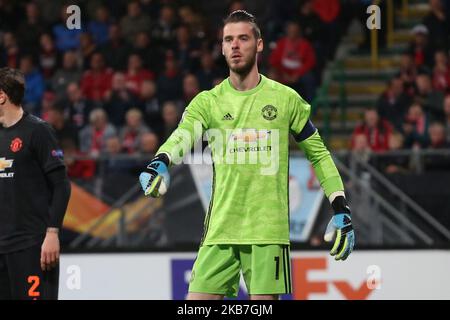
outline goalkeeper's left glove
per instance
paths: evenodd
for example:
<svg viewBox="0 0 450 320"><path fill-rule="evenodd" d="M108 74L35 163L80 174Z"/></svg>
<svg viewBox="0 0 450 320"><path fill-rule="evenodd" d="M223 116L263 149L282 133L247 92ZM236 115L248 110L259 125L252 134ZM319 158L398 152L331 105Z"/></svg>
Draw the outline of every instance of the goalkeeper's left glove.
<svg viewBox="0 0 450 320"><path fill-rule="evenodd" d="M157 155L140 175L139 178L142 188L146 196L149 195L152 197L158 197L161 195L165 194L169 186L170 180L170 176L168 171L168 167L170 162L169 158L166 154L162 153Z"/></svg>
<svg viewBox="0 0 450 320"><path fill-rule="evenodd" d="M344 196L337 196L332 203L334 214L327 227L324 238L325 241L330 242L334 240L334 244L330 252L331 256L335 256L335 260L346 260L347 258L353 250L355 242L355 236L351 221L351 213Z"/></svg>

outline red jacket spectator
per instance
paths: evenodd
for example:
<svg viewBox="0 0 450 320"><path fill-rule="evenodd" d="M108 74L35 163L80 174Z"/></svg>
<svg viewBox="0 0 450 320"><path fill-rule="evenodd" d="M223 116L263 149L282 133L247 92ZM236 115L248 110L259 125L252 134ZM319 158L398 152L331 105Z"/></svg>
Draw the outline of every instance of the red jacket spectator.
<svg viewBox="0 0 450 320"><path fill-rule="evenodd" d="M94 53L91 58L91 69L86 71L83 76L81 80L81 88L84 95L88 100L99 101L105 98L105 94L111 89L113 72L110 68L105 68L104 63L103 56L99 53Z"/></svg>
<svg viewBox="0 0 450 320"><path fill-rule="evenodd" d="M432 80L433 84L433 90L445 92L449 89L450 85L450 69L448 65L448 59L446 53L443 51L439 51L435 53L435 65L433 69L433 76Z"/></svg>
<svg viewBox="0 0 450 320"><path fill-rule="evenodd" d="M339 14L340 10L340 4L338 0L313 0L313 9L323 22L327 23L331 23L332 22L336 19Z"/></svg>
<svg viewBox="0 0 450 320"><path fill-rule="evenodd" d="M282 78L281 82L291 82L285 80L286 76L291 77L293 76L300 77L309 71L315 66L316 60L315 53L313 48L309 41L299 36L299 26L295 24L291 24L288 28L288 36L281 39L277 42L276 47L272 53L269 60L270 64L281 73Z"/></svg>
<svg viewBox="0 0 450 320"><path fill-rule="evenodd" d="M373 109L368 109L365 113L365 119L364 123L356 127L353 133L351 145L352 149L355 147L355 137L360 134L364 134L367 138L367 140L372 151L376 152L380 152L389 150L389 140L392 133L392 129L391 125L387 121L379 119L377 112Z"/></svg>
<svg viewBox="0 0 450 320"><path fill-rule="evenodd" d="M142 67L142 61L139 55L135 54L131 54L129 58L128 63L128 67L127 72L125 76L126 85L128 89L132 91L136 96L140 96L142 84L144 80L154 80L154 74L150 71Z"/></svg>

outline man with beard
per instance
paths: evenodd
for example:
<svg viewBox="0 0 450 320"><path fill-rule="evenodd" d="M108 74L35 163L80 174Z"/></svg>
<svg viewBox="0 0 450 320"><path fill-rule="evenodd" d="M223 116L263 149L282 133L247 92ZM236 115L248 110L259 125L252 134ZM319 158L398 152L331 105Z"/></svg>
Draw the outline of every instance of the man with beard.
<svg viewBox="0 0 450 320"><path fill-rule="evenodd" d="M222 51L230 70L230 76L211 90L201 92L190 102L177 128L160 148L155 157L140 176L141 184L146 196L158 197L166 192L170 181L168 171L170 165L179 163L195 142L205 133L212 152L213 166L212 196L204 225L205 229L190 281L188 299L221 299L225 296L236 297L238 290L241 270L251 299L278 299L278 295L291 293L289 246L289 198L288 194L289 176L289 133L293 136L312 164L316 174L334 210L334 214L325 233L325 241L331 241L335 237L331 254L338 260L345 260L353 250L354 236L349 208L345 199L343 183L331 157L309 117L311 107L293 89L269 79L258 73L257 56L263 49L263 41L254 17L246 11L238 10L231 13L224 21Z"/></svg>

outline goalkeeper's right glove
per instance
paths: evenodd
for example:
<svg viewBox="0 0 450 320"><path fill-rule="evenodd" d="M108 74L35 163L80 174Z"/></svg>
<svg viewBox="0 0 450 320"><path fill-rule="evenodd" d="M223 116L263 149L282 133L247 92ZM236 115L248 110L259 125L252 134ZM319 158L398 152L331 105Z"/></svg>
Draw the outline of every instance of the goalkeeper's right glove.
<svg viewBox="0 0 450 320"><path fill-rule="evenodd" d="M166 154L162 153L157 155L140 175L139 178L142 188L146 196L149 195L156 198L160 196L165 194L169 186L170 180L170 176L168 171L168 167L170 162L169 158Z"/></svg>

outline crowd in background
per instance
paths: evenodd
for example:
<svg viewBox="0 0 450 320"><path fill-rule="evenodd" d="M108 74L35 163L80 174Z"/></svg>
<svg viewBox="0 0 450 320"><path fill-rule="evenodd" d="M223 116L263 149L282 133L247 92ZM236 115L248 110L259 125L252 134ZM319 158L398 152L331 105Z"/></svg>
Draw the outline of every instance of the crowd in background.
<svg viewBox="0 0 450 320"><path fill-rule="evenodd" d="M388 150L411 149L450 149L450 80L449 47L450 26L448 14L450 7L445 1L437 0L429 0L430 8L429 14L423 18L422 24L417 25L411 30L412 40L408 48L401 56L400 65L395 76L388 81L386 89L378 99L375 107L365 110L363 122L354 129L351 143L352 149L359 153L370 152L381 153ZM396 172L403 168L395 163L387 168L387 172Z"/></svg>
<svg viewBox="0 0 450 320"><path fill-rule="evenodd" d="M98 156L120 154L153 154L176 127L185 108L200 91L210 89L228 77L229 72L221 50L222 33L221 22L214 19L207 9L212 3L196 1L149 0L113 1L76 1L81 9L81 29L68 29L66 23L72 12L66 12L71 2L43 1L14 1L2 0L0 4L0 65L20 69L26 77L26 90L23 105L25 110L46 120L54 127L58 139L68 158L72 155ZM279 4L275 1L265 1L268 12L259 21L263 34L266 49L259 59L260 70L275 79L293 87L309 102L313 99L326 60L332 57L335 47L324 31L334 30L340 11L339 1L307 0L298 1L290 0ZM240 9L249 9L245 1L230 1L223 13L222 19L229 12ZM78 165L69 169L70 176L91 175L85 164Z"/></svg>
<svg viewBox="0 0 450 320"><path fill-rule="evenodd" d="M228 69L221 50L222 32L221 24L211 12L216 12L217 2L156 0L77 1L82 13L81 29L67 29L66 24L69 15L66 9L70 2L32 0L24 1L1 0L0 5L0 65L20 69L26 76L26 90L23 106L27 111L44 119L54 127L60 144L69 160L71 155L96 157L101 155L130 154L152 155L176 127L185 108L200 91L210 89L228 76ZM355 128L351 143L353 149L359 151L370 150L376 152L405 148L449 148L450 139L450 89L448 8L439 0L430 0L431 13L423 19L423 25L415 26L413 40L407 52L402 55L398 74L390 80L384 93L380 96L376 107L365 110L363 123ZM351 18L363 14L367 0L311 0L263 1L264 5L252 7L256 2L235 0L227 3L222 18L229 12L240 9L256 10L265 43L264 53L259 56L260 70L271 78L293 87L310 103L313 99L327 61L333 58L337 45ZM78 162L69 167L71 176L91 176L95 169L89 162Z"/></svg>

